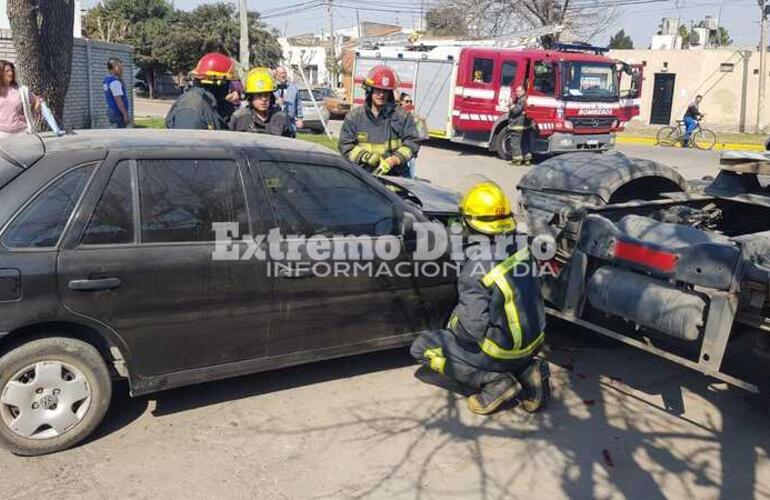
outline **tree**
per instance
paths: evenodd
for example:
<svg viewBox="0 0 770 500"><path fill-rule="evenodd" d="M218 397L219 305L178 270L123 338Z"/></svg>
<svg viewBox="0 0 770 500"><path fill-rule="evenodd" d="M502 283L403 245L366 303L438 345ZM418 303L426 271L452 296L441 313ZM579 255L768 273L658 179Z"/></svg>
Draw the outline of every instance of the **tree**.
<svg viewBox="0 0 770 500"><path fill-rule="evenodd" d="M88 12L85 22L86 33L93 38L132 45L135 50L135 63L146 73L152 98L154 91L156 76L159 72L172 71L179 74L185 74L194 68L199 58L207 52L219 52L233 56L239 53L240 26L237 11L231 3L223 2L202 5L190 12L174 9L169 0L106 0ZM275 30L270 30L261 22L258 12L248 12L251 64L259 66L273 66L281 60L282 54Z"/></svg>
<svg viewBox="0 0 770 500"><path fill-rule="evenodd" d="M157 72L167 70L169 65L167 46L169 42L168 34L169 28L168 24L175 14L174 6L167 0L106 0L88 11L84 21L84 30L90 38L116 43L123 43L134 47L134 63L145 72L150 93L150 97L154 97L155 83Z"/></svg>
<svg viewBox="0 0 770 500"><path fill-rule="evenodd" d="M689 29L684 25L680 25L678 30L678 34L682 39L682 49L688 49L690 45L690 39L691 35Z"/></svg>
<svg viewBox="0 0 770 500"><path fill-rule="evenodd" d="M64 103L70 81L73 38L74 12L74 0L7 0L7 11L17 56L17 65L20 79L35 93L45 98L57 120L61 122L63 117Z"/></svg>
<svg viewBox="0 0 770 500"><path fill-rule="evenodd" d="M609 42L609 49L617 49L624 50L633 49L634 45L632 39L627 35L623 29L621 29L613 36L611 38Z"/></svg>
<svg viewBox="0 0 770 500"><path fill-rule="evenodd" d="M463 37L468 35L468 30L466 26L463 12L451 7L445 7L441 8L436 8L428 10L426 16L426 26L429 33L440 36L454 36Z"/></svg>
<svg viewBox="0 0 770 500"><path fill-rule="evenodd" d="M470 37L488 38L505 36L517 31L548 26L563 25L565 37L589 40L606 31L611 25L616 16L616 11L613 7L597 2L577 2L573 0L444 0L441 8L450 8L462 14L463 24ZM558 33L553 38L559 39Z"/></svg>

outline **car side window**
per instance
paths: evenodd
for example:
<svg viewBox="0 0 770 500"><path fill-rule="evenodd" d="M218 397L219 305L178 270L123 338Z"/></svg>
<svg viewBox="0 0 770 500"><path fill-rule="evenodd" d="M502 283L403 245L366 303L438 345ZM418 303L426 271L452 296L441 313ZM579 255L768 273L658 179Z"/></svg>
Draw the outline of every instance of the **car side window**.
<svg viewBox="0 0 770 500"><path fill-rule="evenodd" d="M141 238L143 243L175 242L202 242L215 241L214 222L237 222L241 235L249 233L248 219L243 182L236 162L231 160L138 160L138 178L140 198Z"/></svg>
<svg viewBox="0 0 770 500"><path fill-rule="evenodd" d="M133 194L131 182L130 161L122 161L117 164L108 184L97 205L84 234L81 243L85 245L106 244L125 244L134 242L133 205Z"/></svg>
<svg viewBox="0 0 770 500"><path fill-rule="evenodd" d="M49 248L57 245L77 203L94 169L94 164L77 168L68 172L56 180L35 197L14 220L2 236L2 244L9 248Z"/></svg>
<svg viewBox="0 0 770 500"><path fill-rule="evenodd" d="M517 63L515 62L505 61L502 66L501 77L501 87L511 87L516 79L517 67Z"/></svg>
<svg viewBox="0 0 770 500"><path fill-rule="evenodd" d="M492 59L478 58L474 58L473 62L472 79L473 83L480 84L488 84L492 83L494 67L494 62Z"/></svg>
<svg viewBox="0 0 770 500"><path fill-rule="evenodd" d="M294 163L261 162L261 165L270 197L278 218L279 225L283 234L369 235L395 234L397 227L395 208L391 201L355 175L340 168Z"/></svg>

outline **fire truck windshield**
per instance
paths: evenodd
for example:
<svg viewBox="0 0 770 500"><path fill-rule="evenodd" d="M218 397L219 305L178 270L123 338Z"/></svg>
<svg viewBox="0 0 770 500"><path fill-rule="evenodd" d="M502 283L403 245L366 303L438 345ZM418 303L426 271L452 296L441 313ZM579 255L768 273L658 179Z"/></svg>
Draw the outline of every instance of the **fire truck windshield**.
<svg viewBox="0 0 770 500"><path fill-rule="evenodd" d="M613 101L619 98L617 69L614 64L605 63L571 61L562 63L562 95L564 99L570 100L593 101Z"/></svg>

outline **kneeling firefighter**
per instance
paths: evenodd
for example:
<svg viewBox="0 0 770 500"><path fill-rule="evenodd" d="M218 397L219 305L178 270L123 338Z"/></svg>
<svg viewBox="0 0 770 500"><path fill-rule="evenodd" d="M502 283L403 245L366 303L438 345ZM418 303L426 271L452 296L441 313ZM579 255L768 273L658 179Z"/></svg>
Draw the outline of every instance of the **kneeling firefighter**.
<svg viewBox="0 0 770 500"><path fill-rule="evenodd" d="M376 174L402 176L408 175L408 161L415 157L419 149L418 132L412 115L396 104L394 93L400 84L397 74L389 66L379 65L371 69L363 83L366 96L364 105L354 109L346 116L340 133L339 150L342 155L354 163Z"/></svg>
<svg viewBox="0 0 770 500"><path fill-rule="evenodd" d="M191 72L192 83L181 96L177 98L166 116L166 129L227 130L227 125L236 108L240 105L240 96L238 91L233 88L233 84L237 82L235 62L226 55L217 53L210 53L203 56L199 61L195 69Z"/></svg>
<svg viewBox="0 0 770 500"><path fill-rule="evenodd" d="M266 68L254 68L247 74L245 85L245 94L249 103L247 107L239 110L232 117L229 124L230 130L266 134L289 137L293 137L294 133L290 118L287 113L281 110L276 104L274 93L277 87L276 83Z"/></svg>
<svg viewBox="0 0 770 500"><path fill-rule="evenodd" d="M446 329L423 333L411 345L411 355L424 365L476 392L468 398L468 407L474 414L491 414L507 401L519 395L524 411L535 412L550 399L549 372L546 361L535 358L544 340L545 316L539 280L527 248L516 248L515 243L494 242L494 236L513 233L516 226L508 199L497 184L486 181L473 186L461 200L460 207L463 223L471 241L466 249L466 257L458 278L458 301ZM484 236L490 237L490 245L482 245L478 239ZM498 255L511 255L504 260L496 259Z"/></svg>

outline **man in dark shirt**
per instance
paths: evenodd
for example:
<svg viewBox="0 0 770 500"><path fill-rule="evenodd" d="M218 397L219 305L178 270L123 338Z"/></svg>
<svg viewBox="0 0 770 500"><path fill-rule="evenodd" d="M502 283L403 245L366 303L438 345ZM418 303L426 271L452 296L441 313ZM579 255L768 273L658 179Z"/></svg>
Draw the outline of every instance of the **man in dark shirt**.
<svg viewBox="0 0 770 500"><path fill-rule="evenodd" d="M702 101L703 97L699 95L697 95L694 102L690 103L685 114L683 119L686 128L682 146L684 147L688 147L692 133L697 127L699 122L704 115L699 110L699 106Z"/></svg>

